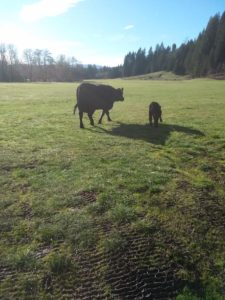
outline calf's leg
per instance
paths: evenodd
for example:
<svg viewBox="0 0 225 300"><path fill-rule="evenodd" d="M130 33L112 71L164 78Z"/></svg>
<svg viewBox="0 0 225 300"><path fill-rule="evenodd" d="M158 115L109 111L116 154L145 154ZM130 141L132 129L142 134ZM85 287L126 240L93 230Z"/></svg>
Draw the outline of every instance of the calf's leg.
<svg viewBox="0 0 225 300"><path fill-rule="evenodd" d="M154 119L154 127L158 127L158 117L155 116Z"/></svg>
<svg viewBox="0 0 225 300"><path fill-rule="evenodd" d="M152 125L152 114L153 113L149 112L149 121L151 127Z"/></svg>

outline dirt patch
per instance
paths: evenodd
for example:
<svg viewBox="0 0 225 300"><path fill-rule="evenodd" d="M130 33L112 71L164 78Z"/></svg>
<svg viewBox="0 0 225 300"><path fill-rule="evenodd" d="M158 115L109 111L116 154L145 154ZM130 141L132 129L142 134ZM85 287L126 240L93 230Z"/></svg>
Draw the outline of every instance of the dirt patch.
<svg viewBox="0 0 225 300"><path fill-rule="evenodd" d="M35 257L38 259L42 258L49 254L52 250L53 249L52 246L43 246L35 253Z"/></svg>
<svg viewBox="0 0 225 300"><path fill-rule="evenodd" d="M31 220L33 216L32 210L30 204L26 202L27 203L23 203L22 206L22 215L24 219L26 219Z"/></svg>
<svg viewBox="0 0 225 300"><path fill-rule="evenodd" d="M127 238L127 243L126 248L121 253L119 252L111 257L107 274L107 280L112 287L112 296L120 299L168 299L177 295L177 291L180 287L180 283L176 275L179 268L171 261L167 257L163 256L158 246L154 242L151 236L128 235Z"/></svg>
<svg viewBox="0 0 225 300"><path fill-rule="evenodd" d="M10 267L6 266L0 266L0 283L5 280L5 279L10 277L11 278L15 277L16 275L16 271L11 269Z"/></svg>
<svg viewBox="0 0 225 300"><path fill-rule="evenodd" d="M76 209L81 209L86 206L90 204L95 202L97 198L97 192L95 191L89 190L91 191L81 191L77 193L72 196L72 200L70 202L71 209L75 208Z"/></svg>
<svg viewBox="0 0 225 300"><path fill-rule="evenodd" d="M8 165L4 165L0 168L2 168L2 170L9 172L15 169L35 169L37 167L38 163L37 161L31 161L33 162L24 163L16 164Z"/></svg>
<svg viewBox="0 0 225 300"><path fill-rule="evenodd" d="M83 191L81 192L80 192L76 195L80 197L81 197L84 202L84 203L88 204L96 201L97 193L96 191Z"/></svg>
<svg viewBox="0 0 225 300"><path fill-rule="evenodd" d="M72 296L76 299L134 299L170 299L176 296L180 287L181 283L177 276L179 267L163 255L159 249L154 243L152 237L142 235L125 233L123 237L126 241L126 246L116 250L115 252L99 253L95 249L90 253L83 253L77 259L80 267L77 276L81 279L74 287Z"/></svg>
<svg viewBox="0 0 225 300"><path fill-rule="evenodd" d="M196 211L199 218L204 220L207 221L208 226L212 226L218 229L221 229L224 233L225 235L225 209L224 205L216 196L211 194L206 191L200 194L198 199L199 207Z"/></svg>

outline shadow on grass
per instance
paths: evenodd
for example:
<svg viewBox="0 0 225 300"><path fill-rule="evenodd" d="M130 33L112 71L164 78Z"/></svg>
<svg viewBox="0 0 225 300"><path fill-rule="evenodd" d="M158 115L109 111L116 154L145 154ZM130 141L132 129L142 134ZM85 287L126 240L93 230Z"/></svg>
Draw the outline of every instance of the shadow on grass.
<svg viewBox="0 0 225 300"><path fill-rule="evenodd" d="M158 128L152 127L148 124L131 124L117 123L120 125L111 129L113 130L107 130L103 128L98 126L98 129L101 131L114 136L120 136L129 138L134 139L143 140L147 142L160 145L164 145L169 136L170 136L171 132L181 132L190 135L204 136L204 135L201 131L197 130L187 127L177 125L169 124L160 124Z"/></svg>

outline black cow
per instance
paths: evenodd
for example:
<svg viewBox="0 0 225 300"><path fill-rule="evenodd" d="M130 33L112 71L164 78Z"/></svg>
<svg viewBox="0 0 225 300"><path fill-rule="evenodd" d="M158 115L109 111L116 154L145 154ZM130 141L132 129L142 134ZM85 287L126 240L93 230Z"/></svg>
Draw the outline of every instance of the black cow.
<svg viewBox="0 0 225 300"><path fill-rule="evenodd" d="M162 113L161 106L156 102L152 102L149 106L149 120L151 127L152 125L152 118L154 121L154 126L157 127L158 127L158 121L159 119L161 123L162 121Z"/></svg>
<svg viewBox="0 0 225 300"><path fill-rule="evenodd" d="M83 83L78 86L77 91L77 103L74 107L74 115L75 113L77 106L79 110L80 124L80 128L84 128L82 120L84 112L87 113L90 120L90 124L94 126L94 121L92 116L96 109L102 109L102 113L98 123L101 124L103 116L106 114L109 122L111 120L109 114L109 110L112 108L115 101L124 101L123 92L122 88L116 89L108 85L98 84L87 83Z"/></svg>

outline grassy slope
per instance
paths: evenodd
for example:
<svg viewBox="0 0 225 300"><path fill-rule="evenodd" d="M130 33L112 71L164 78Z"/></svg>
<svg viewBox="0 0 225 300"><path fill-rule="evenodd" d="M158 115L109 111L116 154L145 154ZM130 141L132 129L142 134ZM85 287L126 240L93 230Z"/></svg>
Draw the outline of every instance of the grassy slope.
<svg viewBox="0 0 225 300"><path fill-rule="evenodd" d="M224 247L224 187L225 159L224 155L225 139L225 114L224 81L200 80L178 81L129 81L116 80L107 82L116 87L125 87L125 103L116 103L111 113L112 124L104 120L101 126L91 127L86 116L84 122L86 130L79 129L78 114L75 118L72 114L76 84L0 84L0 164L1 168L0 189L0 298L34 299L30 295L35 294L37 298L52 299L66 297L98 299L114 297L125 299L124 293L130 294L132 290L125 291L143 269L143 275L158 271L162 276L161 285L169 296L170 281L174 281L175 286L171 293L171 297L185 285L202 297L216 300L223 293ZM152 100L159 101L163 109L164 123L157 129L148 127L148 105ZM160 297L160 284L156 282L147 288ZM116 265L123 275L119 277L112 272ZM173 279L167 280L167 285L163 286L166 274L171 274ZM144 289L137 287L139 298Z"/></svg>
<svg viewBox="0 0 225 300"><path fill-rule="evenodd" d="M181 80L190 79L190 76L185 76L177 75L172 72L162 71L157 71L159 72L154 72L142 75L132 76L125 78L127 80L135 80L133 79L140 80Z"/></svg>

